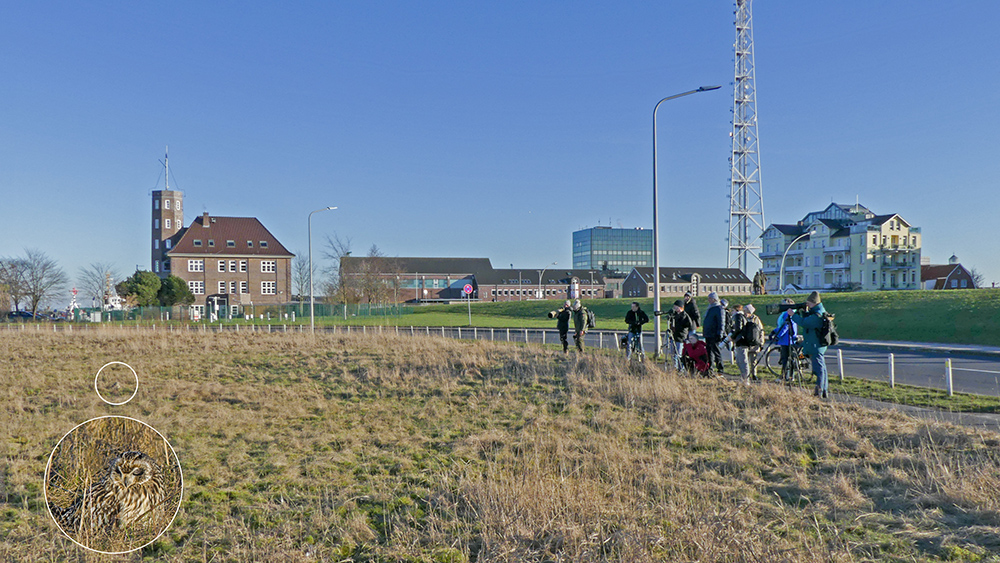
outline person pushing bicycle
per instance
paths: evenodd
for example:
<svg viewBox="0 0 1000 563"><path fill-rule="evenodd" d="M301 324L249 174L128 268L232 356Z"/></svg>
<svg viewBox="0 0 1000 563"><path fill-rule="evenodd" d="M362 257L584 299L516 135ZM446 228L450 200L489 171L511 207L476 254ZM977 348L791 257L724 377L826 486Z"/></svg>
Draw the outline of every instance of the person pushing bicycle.
<svg viewBox="0 0 1000 563"><path fill-rule="evenodd" d="M627 336L628 344L626 356L630 358L633 349L642 354L642 325L649 322L648 314L642 311L638 302L632 302L630 310L626 313L625 322L629 327Z"/></svg>

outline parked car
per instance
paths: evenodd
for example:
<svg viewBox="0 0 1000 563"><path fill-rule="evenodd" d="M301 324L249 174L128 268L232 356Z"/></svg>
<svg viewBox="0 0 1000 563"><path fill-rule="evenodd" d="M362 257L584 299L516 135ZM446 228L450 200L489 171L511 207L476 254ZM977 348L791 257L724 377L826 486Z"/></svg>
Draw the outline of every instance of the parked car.
<svg viewBox="0 0 1000 563"><path fill-rule="evenodd" d="M27 311L10 311L6 316L7 320L13 321L17 321L34 320L35 318L33 314Z"/></svg>

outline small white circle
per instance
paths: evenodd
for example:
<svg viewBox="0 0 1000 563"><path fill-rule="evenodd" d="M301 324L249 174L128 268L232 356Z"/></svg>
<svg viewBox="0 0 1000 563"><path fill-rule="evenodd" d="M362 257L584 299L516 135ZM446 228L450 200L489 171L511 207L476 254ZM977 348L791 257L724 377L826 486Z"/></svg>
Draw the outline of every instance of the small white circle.
<svg viewBox="0 0 1000 563"><path fill-rule="evenodd" d="M123 362L116 361L112 361L101 367L97 373L94 383L95 391L101 400L110 405L117 406L124 405L133 399L137 393L139 382L136 371L129 365ZM109 401L102 396L98 388L98 380L102 371L107 367L116 364L125 365L133 374L135 378L135 389L130 397L124 401L118 403Z"/></svg>

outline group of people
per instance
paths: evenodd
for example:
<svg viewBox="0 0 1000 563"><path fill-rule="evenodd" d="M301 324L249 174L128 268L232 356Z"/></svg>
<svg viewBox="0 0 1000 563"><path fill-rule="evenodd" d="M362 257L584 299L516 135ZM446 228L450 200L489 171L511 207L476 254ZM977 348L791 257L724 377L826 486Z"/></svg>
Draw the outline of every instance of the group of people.
<svg viewBox="0 0 1000 563"><path fill-rule="evenodd" d="M731 347L744 384L749 386L756 377L756 356L763 344L764 325L752 304L736 305L730 309L727 302L719 297L715 291L708 294L709 307L702 322L698 306L690 293L675 301L671 309L666 312L672 357L676 370L689 369L707 376L723 372L722 346ZM784 310L779 316L776 329L770 335L780 347L780 360L782 367L790 360L791 348L796 342L802 328L803 351L810 356L813 371L817 378L814 394L826 398L828 394L828 376L825 361L826 348L820 341L819 331L825 311L819 292L813 291L806 300L804 308ZM575 345L580 352L584 349L583 338L587 329L587 311L579 299L572 302L567 300L563 307L548 314L557 320L557 326L564 353L568 351L568 336L571 319L573 323ZM625 316L628 332L623 342L629 354L642 348L642 326L649 322L649 315L634 301ZM784 304L793 305L792 299L785 299ZM703 341L698 336L698 329L702 329ZM661 311L654 311L655 316L661 315Z"/></svg>

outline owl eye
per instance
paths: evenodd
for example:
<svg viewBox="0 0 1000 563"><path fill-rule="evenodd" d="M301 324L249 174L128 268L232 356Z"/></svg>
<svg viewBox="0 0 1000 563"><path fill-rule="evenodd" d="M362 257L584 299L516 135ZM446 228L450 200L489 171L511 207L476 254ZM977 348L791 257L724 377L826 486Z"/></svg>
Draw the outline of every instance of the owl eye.
<svg viewBox="0 0 1000 563"><path fill-rule="evenodd" d="M140 476L142 475L144 471L140 468L136 468L132 473L136 476Z"/></svg>

